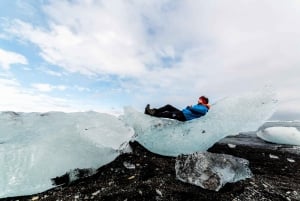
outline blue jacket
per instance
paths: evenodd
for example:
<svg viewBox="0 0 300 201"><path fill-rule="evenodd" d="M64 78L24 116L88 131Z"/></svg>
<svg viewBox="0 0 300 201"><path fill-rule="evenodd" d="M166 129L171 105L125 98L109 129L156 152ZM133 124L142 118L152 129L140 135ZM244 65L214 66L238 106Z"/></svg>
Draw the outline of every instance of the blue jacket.
<svg viewBox="0 0 300 201"><path fill-rule="evenodd" d="M208 111L208 108L204 105L200 104L196 104L198 105L189 106L182 110L182 112L184 115L187 121L197 118L198 118L205 115Z"/></svg>

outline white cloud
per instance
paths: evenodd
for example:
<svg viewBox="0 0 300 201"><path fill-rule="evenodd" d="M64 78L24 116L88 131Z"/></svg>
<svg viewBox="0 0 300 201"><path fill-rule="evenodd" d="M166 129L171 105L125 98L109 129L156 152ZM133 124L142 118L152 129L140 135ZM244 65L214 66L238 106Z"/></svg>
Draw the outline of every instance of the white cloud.
<svg viewBox="0 0 300 201"><path fill-rule="evenodd" d="M59 86L55 86L54 88L59 90L62 91L66 90L68 87L63 85L57 85Z"/></svg>
<svg viewBox="0 0 300 201"><path fill-rule="evenodd" d="M48 84L32 84L32 88L33 87L38 90L42 92L49 92L53 90L52 86Z"/></svg>
<svg viewBox="0 0 300 201"><path fill-rule="evenodd" d="M64 98L60 98L49 96L31 89L22 87L18 81L11 77L9 78L0 78L0 90L2 94L0 102L0 111L5 111L28 112L38 112L59 111L70 112L91 110L104 111L102 108L95 106L89 105L88 103L82 104L81 102L74 100L69 100ZM64 86L53 87L59 89L64 90Z"/></svg>
<svg viewBox="0 0 300 201"><path fill-rule="evenodd" d="M13 64L17 64L17 63L26 65L27 63L28 65L27 59L22 55L14 52L8 51L1 49L0 50L0 69L1 67L6 70L10 69L11 65Z"/></svg>
<svg viewBox="0 0 300 201"><path fill-rule="evenodd" d="M278 90L285 108L289 105L287 99L292 98L295 102L300 101L300 97L295 95L299 89L298 83L300 76L300 3L296 0L285 2L278 0L235 1L231 0L217 1L195 1L191 0L181 1L166 0L142 1L135 0L131 1L52 1L43 8L49 18L49 28L43 28L18 20L7 30L11 33L38 46L41 50L40 54L48 62L61 67L71 72L78 72L88 75L111 74L131 79L119 79L123 93L128 93L135 97L135 104L144 104L145 102L186 104L187 100L193 101L200 94L207 94L213 100L233 93L237 93L262 87L267 84L271 84ZM51 86L44 86L43 90L52 90Z"/></svg>
<svg viewBox="0 0 300 201"><path fill-rule="evenodd" d="M69 2L57 2L45 8L51 18L55 21L50 24L50 30L41 29L30 24L17 20L11 28L10 26L10 32L41 47L41 54L44 59L52 64L58 65L71 72L79 72L85 74L94 74L103 73L124 74L126 75L137 74L144 71L144 67L143 63L135 58L141 53L139 47L142 43L138 34L133 34L135 30L139 31L138 26L133 19L132 24L130 21L133 16L125 11L128 5L120 3L118 8L108 6L104 7L98 5L94 5L81 1L77 4L73 5ZM68 15L62 14L67 12ZM60 19L62 16L64 20Z"/></svg>
<svg viewBox="0 0 300 201"><path fill-rule="evenodd" d="M31 86L41 92L50 92L54 90L58 90L63 91L67 89L69 87L62 85L53 85L42 83L35 83L31 85Z"/></svg>
<svg viewBox="0 0 300 201"><path fill-rule="evenodd" d="M44 70L44 72L50 75L60 77L63 75L62 73L50 70Z"/></svg>
<svg viewBox="0 0 300 201"><path fill-rule="evenodd" d="M0 33L0 39L8 39L8 36L6 34Z"/></svg>
<svg viewBox="0 0 300 201"><path fill-rule="evenodd" d="M75 89L81 92L89 92L92 90L90 88L78 86L77 85L73 87L75 88Z"/></svg>

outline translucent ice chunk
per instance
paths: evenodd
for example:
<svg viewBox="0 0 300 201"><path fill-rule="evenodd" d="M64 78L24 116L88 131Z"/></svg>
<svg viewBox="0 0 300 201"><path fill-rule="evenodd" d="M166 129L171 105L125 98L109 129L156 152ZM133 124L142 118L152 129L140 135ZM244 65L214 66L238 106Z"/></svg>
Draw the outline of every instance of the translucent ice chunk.
<svg viewBox="0 0 300 201"><path fill-rule="evenodd" d="M184 182L190 183L201 187L205 189L218 191L223 186L228 182L233 183L237 181L252 177L252 172L248 167L249 163L246 159L238 158L230 155L222 154L217 154L206 152L201 153L197 152L189 155L179 155L176 159L175 169L176 171L176 178Z"/></svg>
<svg viewBox="0 0 300 201"><path fill-rule="evenodd" d="M275 126L273 127L269 127L264 129L257 132L257 136L261 138L266 141L275 143L280 144L299 145L300 147L300 132L297 128L293 127L280 127Z"/></svg>
<svg viewBox="0 0 300 201"><path fill-rule="evenodd" d="M273 113L277 104L274 93L270 91L260 91L262 92L249 93L238 96L226 98L214 104L206 116L187 122L181 122L169 119L152 117L136 111L131 108L125 108L124 121L131 126L132 126L135 132L136 140L151 151L163 155L176 156L182 153L186 154L198 151L205 151L215 143L221 139L229 135L234 135L240 132L253 131L257 130Z"/></svg>
<svg viewBox="0 0 300 201"><path fill-rule="evenodd" d="M122 143L129 140L133 133L122 121L111 115L93 112L75 113L62 113L58 112L44 113L24 113L4 112L0 114L0 156L0 197L24 195L40 192L52 187L51 178L62 175L71 169L80 168L97 168L115 159L119 154L117 150Z"/></svg>

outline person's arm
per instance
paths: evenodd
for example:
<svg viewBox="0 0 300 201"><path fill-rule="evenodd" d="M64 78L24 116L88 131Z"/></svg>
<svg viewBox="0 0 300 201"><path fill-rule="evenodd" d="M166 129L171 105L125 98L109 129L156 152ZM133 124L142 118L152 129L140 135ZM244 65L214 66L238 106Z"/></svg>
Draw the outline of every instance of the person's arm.
<svg viewBox="0 0 300 201"><path fill-rule="evenodd" d="M201 105L195 105L191 107L188 107L189 110L193 113L198 113L199 115L199 113L203 115L205 115L207 112L207 108L205 106Z"/></svg>

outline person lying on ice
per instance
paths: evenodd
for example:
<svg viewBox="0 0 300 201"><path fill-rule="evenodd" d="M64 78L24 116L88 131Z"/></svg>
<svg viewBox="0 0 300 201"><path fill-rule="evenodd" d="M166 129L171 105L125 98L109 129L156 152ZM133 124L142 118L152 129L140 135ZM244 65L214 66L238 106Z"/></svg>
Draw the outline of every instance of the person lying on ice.
<svg viewBox="0 0 300 201"><path fill-rule="evenodd" d="M144 113L151 116L168 118L173 119L175 119L181 121L188 121L205 115L208 111L210 109L209 100L206 96L200 96L198 100L198 104L191 106L187 106L184 110L180 110L173 106L168 104L160 108L155 109L157 108L150 109L150 105L148 103L147 105Z"/></svg>

